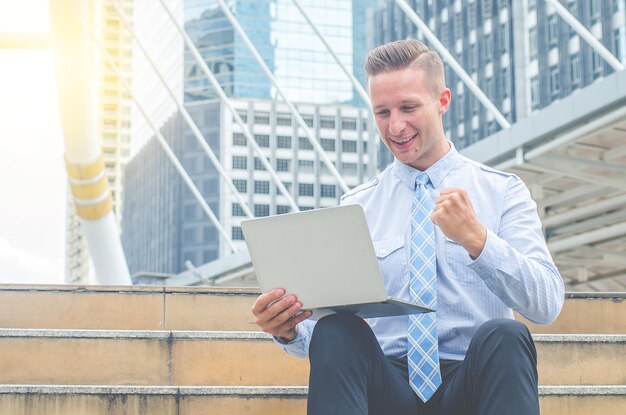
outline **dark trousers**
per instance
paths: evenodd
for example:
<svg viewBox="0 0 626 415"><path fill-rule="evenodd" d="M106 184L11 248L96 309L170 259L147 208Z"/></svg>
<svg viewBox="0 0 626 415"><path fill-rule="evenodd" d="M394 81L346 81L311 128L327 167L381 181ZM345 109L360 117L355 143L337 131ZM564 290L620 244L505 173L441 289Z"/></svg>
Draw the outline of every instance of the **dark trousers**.
<svg viewBox="0 0 626 415"><path fill-rule="evenodd" d="M406 359L389 359L383 353L376 338L367 323L360 318L349 314L335 314L321 319L316 325L311 342L309 352L311 367L308 402L308 415L392 414L397 415L530 415L539 414L537 365L536 350L529 331L521 322L505 319L495 319L487 322L479 328L473 338L464 361L440 360L442 383L433 397L424 403L417 397L409 385Z"/></svg>

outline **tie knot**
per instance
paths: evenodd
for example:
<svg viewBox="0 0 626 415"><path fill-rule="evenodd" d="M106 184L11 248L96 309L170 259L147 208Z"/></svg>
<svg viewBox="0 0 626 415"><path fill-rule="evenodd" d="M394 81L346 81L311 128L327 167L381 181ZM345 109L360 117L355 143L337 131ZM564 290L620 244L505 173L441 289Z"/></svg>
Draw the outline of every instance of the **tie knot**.
<svg viewBox="0 0 626 415"><path fill-rule="evenodd" d="M427 184L429 182L429 178L427 174L424 172L422 172L418 174L416 178L416 184L419 188L419 186Z"/></svg>

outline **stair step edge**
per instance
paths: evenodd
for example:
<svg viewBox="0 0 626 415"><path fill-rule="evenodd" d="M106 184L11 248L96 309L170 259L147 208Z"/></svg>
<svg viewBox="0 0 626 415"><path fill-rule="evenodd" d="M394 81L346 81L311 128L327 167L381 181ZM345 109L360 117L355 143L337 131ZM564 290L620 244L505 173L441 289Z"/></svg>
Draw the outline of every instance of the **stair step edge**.
<svg viewBox="0 0 626 415"><path fill-rule="evenodd" d="M257 331L209 331L169 330L100 330L78 329L8 329L0 329L0 338L21 337L66 338L129 338L152 339L202 339L225 340L271 340L271 335ZM591 343L626 343L626 334L533 334L533 339L537 342L568 342Z"/></svg>
<svg viewBox="0 0 626 415"><path fill-rule="evenodd" d="M208 386L204 387L194 386L117 386L95 385L0 385L0 394L119 394L164 395L232 395L255 396L290 395L306 395L308 391L308 386ZM589 395L626 395L626 385L558 385L556 386L539 386L539 395L544 396Z"/></svg>

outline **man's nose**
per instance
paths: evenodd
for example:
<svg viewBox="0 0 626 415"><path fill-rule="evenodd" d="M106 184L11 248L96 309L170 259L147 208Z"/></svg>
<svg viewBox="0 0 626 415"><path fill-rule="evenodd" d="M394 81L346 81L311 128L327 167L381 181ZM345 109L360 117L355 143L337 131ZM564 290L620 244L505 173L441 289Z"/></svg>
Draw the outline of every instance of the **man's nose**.
<svg viewBox="0 0 626 415"><path fill-rule="evenodd" d="M402 114L394 111L390 115L389 127L389 131L392 135L397 136L401 135L406 127L406 123L404 118Z"/></svg>

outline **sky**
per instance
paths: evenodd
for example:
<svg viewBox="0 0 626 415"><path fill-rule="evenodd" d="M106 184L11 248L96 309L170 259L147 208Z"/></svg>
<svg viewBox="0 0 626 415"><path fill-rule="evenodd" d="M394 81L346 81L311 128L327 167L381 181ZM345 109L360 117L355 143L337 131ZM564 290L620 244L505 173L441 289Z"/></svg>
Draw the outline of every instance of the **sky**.
<svg viewBox="0 0 626 415"><path fill-rule="evenodd" d="M64 274L65 212L66 177L63 159L64 149L56 98L53 69L52 52L48 50L25 50L0 48L0 283L62 283ZM47 0L0 0L0 33L31 32L49 32Z"/></svg>

